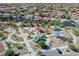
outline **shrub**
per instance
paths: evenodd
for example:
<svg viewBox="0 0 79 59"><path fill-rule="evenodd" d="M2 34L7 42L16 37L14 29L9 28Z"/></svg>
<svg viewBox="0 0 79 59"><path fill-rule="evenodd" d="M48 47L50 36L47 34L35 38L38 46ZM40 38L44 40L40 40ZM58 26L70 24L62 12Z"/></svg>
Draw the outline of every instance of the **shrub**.
<svg viewBox="0 0 79 59"><path fill-rule="evenodd" d="M75 34L75 35L79 36L79 29L73 29L73 31Z"/></svg>
<svg viewBox="0 0 79 59"><path fill-rule="evenodd" d="M14 51L12 49L8 49L5 54L5 56L13 56L14 55Z"/></svg>
<svg viewBox="0 0 79 59"><path fill-rule="evenodd" d="M69 43L69 48L74 51L77 52L78 52L78 50L73 43Z"/></svg>
<svg viewBox="0 0 79 59"><path fill-rule="evenodd" d="M4 35L1 31L0 33L0 37L3 37Z"/></svg>

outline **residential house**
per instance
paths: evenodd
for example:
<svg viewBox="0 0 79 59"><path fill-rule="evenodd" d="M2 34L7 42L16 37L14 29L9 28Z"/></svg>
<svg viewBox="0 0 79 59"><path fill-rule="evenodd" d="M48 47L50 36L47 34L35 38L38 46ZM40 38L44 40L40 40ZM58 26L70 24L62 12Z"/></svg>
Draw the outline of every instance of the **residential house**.
<svg viewBox="0 0 79 59"><path fill-rule="evenodd" d="M38 33L44 33L44 30L40 28L36 28L35 31Z"/></svg>

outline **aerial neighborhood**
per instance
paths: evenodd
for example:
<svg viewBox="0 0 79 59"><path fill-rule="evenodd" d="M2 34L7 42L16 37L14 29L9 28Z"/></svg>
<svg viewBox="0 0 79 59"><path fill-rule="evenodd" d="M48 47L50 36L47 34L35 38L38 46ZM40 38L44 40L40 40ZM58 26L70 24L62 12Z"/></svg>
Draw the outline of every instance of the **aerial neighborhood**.
<svg viewBox="0 0 79 59"><path fill-rule="evenodd" d="M79 4L54 4L56 3L52 4L30 4L32 3L26 4L19 4L15 3L17 4L0 4L0 56L72 56L76 55L74 56L79 56Z"/></svg>

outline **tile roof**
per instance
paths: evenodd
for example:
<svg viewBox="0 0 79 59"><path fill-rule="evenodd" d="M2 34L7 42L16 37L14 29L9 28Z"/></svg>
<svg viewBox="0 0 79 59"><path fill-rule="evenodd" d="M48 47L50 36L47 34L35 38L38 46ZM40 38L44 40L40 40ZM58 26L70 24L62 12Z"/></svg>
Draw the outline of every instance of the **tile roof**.
<svg viewBox="0 0 79 59"><path fill-rule="evenodd" d="M0 52L3 52L4 51L4 47L1 41L0 44Z"/></svg>

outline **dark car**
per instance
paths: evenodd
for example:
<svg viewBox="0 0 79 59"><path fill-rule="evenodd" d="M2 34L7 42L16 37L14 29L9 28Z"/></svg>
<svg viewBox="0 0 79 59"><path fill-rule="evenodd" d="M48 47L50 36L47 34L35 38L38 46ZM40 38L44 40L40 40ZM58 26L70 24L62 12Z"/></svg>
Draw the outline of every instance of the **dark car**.
<svg viewBox="0 0 79 59"><path fill-rule="evenodd" d="M77 23L75 21L71 20L65 20L64 23L65 26L71 26L75 27Z"/></svg>
<svg viewBox="0 0 79 59"><path fill-rule="evenodd" d="M58 54L62 54L62 51L60 49L56 49L58 52Z"/></svg>

